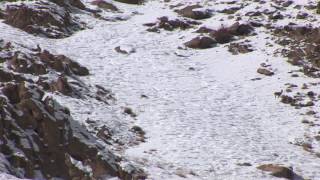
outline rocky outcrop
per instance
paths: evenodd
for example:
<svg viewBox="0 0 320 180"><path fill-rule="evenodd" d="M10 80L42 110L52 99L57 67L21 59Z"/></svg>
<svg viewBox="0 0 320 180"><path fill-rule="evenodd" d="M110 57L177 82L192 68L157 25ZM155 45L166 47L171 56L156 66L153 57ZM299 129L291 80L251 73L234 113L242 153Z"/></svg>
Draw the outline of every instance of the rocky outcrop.
<svg viewBox="0 0 320 180"><path fill-rule="evenodd" d="M71 34L80 29L84 27L74 19L66 8L57 5L49 2L35 2L31 4L15 4L7 5L4 14L4 22L14 27L18 28L31 34L43 36L50 38L62 38L70 36Z"/></svg>
<svg viewBox="0 0 320 180"><path fill-rule="evenodd" d="M47 95L46 91L57 91L67 95L72 94L75 89L67 82L73 77L88 74L88 70L77 63L66 57L61 55L54 55L47 51L43 51L39 48L34 50L28 49L16 50L11 44L0 41L0 56L3 65L0 71L0 154L0 161L6 165L0 171L8 173L20 178L49 179L59 178L64 179L101 179L109 177L117 177L128 180L135 179L145 179L146 175L142 171L131 166L125 166L121 165L123 160L112 152L106 144L101 144L96 138L77 122L73 120L68 109L62 106L51 96ZM43 83L48 82L47 88ZM108 92L103 91L105 95Z"/></svg>
<svg viewBox="0 0 320 180"><path fill-rule="evenodd" d="M92 1L91 4L94 5L95 5L104 10L117 11L118 11L118 9L114 4L107 2L103 0L94 0L96 1Z"/></svg>

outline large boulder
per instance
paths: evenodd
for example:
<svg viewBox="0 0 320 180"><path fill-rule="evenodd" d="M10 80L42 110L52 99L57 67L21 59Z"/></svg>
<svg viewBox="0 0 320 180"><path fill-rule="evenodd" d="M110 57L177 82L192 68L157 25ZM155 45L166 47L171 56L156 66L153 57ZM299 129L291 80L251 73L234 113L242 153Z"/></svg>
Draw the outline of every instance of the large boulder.
<svg viewBox="0 0 320 180"><path fill-rule="evenodd" d="M248 24L241 24L238 22L228 27L221 27L220 29L211 31L210 34L210 36L216 39L218 43L220 43L222 44L231 42L234 38L236 36L245 36L250 35L253 31L254 30L253 27Z"/></svg>
<svg viewBox="0 0 320 180"><path fill-rule="evenodd" d="M94 0L96 1L92 1L91 4L94 5L95 5L102 9L107 10L114 11L118 11L118 9L114 4L107 2L103 0Z"/></svg>
<svg viewBox="0 0 320 180"><path fill-rule="evenodd" d="M185 43L185 47L186 46L190 48L199 49L205 49L213 47L216 43L217 42L213 39L209 37L205 36L199 36Z"/></svg>
<svg viewBox="0 0 320 180"><path fill-rule="evenodd" d="M209 10L203 9L202 10L202 6L198 5L192 5L188 6L178 10L175 11L182 16L190 18L197 20L199 20L209 18L211 17L211 12Z"/></svg>
<svg viewBox="0 0 320 180"><path fill-rule="evenodd" d="M263 171L266 171L271 173L271 175L276 177L290 179L288 180L295 179L304 179L294 173L292 169L284 166L273 164L266 164L264 165L258 166L257 168Z"/></svg>

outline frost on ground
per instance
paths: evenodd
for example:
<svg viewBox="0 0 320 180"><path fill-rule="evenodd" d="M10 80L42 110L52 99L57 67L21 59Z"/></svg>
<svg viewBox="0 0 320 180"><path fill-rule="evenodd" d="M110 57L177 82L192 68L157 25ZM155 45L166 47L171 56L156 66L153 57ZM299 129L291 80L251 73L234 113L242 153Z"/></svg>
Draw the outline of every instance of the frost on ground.
<svg viewBox="0 0 320 180"><path fill-rule="evenodd" d="M73 14L86 25L86 29L79 31L64 39L54 40L31 35L0 22L1 38L34 47L38 44L53 53L66 55L89 69L90 75L78 77L88 88L89 94L96 92L112 94L107 104L90 95L80 99L53 92L54 97L62 104L69 107L72 117L83 125L103 143L110 144L112 150L132 163L122 162L123 168L129 171L133 165L143 168L150 179L208 179L263 180L278 179L277 176L294 179L320 179L320 163L318 97L318 77L310 76L309 69L308 54L298 56L303 63L295 66L287 62L285 50L294 47L304 47L303 43L297 45L293 40L288 43L280 43L290 38L282 34L275 34L274 29L285 29L285 25L310 26L317 28L319 15L315 13L315 1L229 1L225 0L199 1L149 1L141 5L132 5L110 1L117 10L100 10L89 0L84 3L91 9L85 13ZM317 74L319 68L311 64L312 74ZM192 46L201 50L184 47L191 39ZM83 168L89 169L78 161L74 161ZM199 4L190 11L190 5Z"/></svg>

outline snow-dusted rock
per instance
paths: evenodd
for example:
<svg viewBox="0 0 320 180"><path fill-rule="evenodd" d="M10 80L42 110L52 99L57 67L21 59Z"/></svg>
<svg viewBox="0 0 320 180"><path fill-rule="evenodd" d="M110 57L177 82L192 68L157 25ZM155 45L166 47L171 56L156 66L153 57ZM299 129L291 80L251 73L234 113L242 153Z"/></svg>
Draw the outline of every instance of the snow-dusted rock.
<svg viewBox="0 0 320 180"><path fill-rule="evenodd" d="M5 23L22 30L32 34L44 36L51 38L61 38L69 36L74 32L84 27L76 21L65 8L52 3L35 2L32 4L15 4L7 5L4 14Z"/></svg>
<svg viewBox="0 0 320 180"><path fill-rule="evenodd" d="M209 18L211 17L211 12L209 10L201 8L203 7L199 5L191 5L189 6L188 6L178 10L175 11L182 16L198 20Z"/></svg>

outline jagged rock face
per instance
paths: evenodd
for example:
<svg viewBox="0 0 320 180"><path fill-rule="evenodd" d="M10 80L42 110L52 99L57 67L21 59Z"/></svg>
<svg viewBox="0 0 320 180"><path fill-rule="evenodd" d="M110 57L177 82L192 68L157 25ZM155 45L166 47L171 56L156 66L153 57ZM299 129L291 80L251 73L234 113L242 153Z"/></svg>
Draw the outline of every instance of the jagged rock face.
<svg viewBox="0 0 320 180"><path fill-rule="evenodd" d="M110 153L105 154L109 159L105 161L98 155L99 149L104 149L93 142L97 141L89 134L81 130L81 127L74 122L70 116L70 112L50 98L44 98L44 92L40 90L36 87L27 83L20 82L16 84L10 83L5 84L1 89L3 94L7 100L3 100L1 110L1 124L2 128L1 135L1 140L3 143L1 149L5 149L5 156L11 164L10 170L17 173L19 168L23 170L21 173L15 175L21 177L34 178L38 176L36 171L40 171L45 178L58 177L65 179L71 179L75 177L97 177L107 175L116 176L118 171L116 164L119 159ZM74 163L68 161L78 161L94 171L85 172L85 170L75 167ZM100 172L96 172L99 168L92 168L100 165Z"/></svg>
<svg viewBox="0 0 320 180"><path fill-rule="evenodd" d="M69 94L73 89L68 82L69 76L84 75L89 74L87 69L82 72L84 68L77 63L66 57L61 55L56 56L47 51L41 51L41 49L26 51L22 52L18 51L8 43L6 44L0 41L0 58L3 65L0 71L0 162L0 170L22 178L32 178L49 179L53 178L72 179L99 179L118 176L122 179L143 179L145 176L142 171L132 168L128 170L120 166L121 159L106 147L98 143L96 138L77 122L73 120L68 109L60 105L51 97L46 95L46 91L58 91L64 94ZM39 81L47 82L41 79L51 78L49 76L56 76L57 80L50 84L48 89L44 88ZM32 74L40 79L36 82L25 74ZM42 68L31 68L35 64L40 64ZM63 67L67 65L69 69L67 72Z"/></svg>
<svg viewBox="0 0 320 180"><path fill-rule="evenodd" d="M32 34L45 36L51 38L61 38L69 36L74 32L82 28L82 25L75 20L66 9L55 4L42 2L36 2L32 4L28 4L8 5L4 13L4 22L10 25Z"/></svg>

